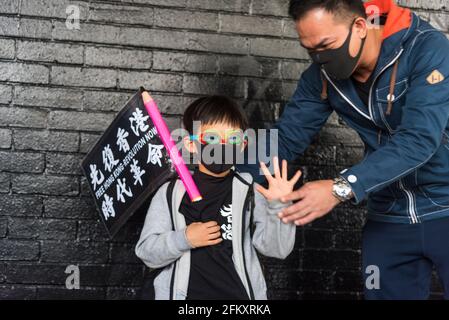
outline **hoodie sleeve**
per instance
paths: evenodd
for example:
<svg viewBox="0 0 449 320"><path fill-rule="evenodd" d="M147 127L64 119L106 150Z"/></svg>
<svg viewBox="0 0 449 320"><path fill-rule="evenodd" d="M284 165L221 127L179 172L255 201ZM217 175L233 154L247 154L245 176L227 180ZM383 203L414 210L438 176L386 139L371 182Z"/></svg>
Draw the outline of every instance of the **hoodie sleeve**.
<svg viewBox="0 0 449 320"><path fill-rule="evenodd" d="M412 52L410 80L410 86L406 95L406 104L403 108L401 122L391 140L386 144L371 154L362 162L341 172L341 176L349 182L355 195L355 203L360 203L369 193L377 191L398 180L422 166L431 159L440 147L444 131L448 123L449 116L449 41L442 33L432 32L416 44ZM441 76L438 82L432 83L432 76L436 73Z"/></svg>
<svg viewBox="0 0 449 320"><path fill-rule="evenodd" d="M292 203L283 203L279 201L268 201L254 188L255 198L254 218L255 230L253 236L253 245L260 253L266 256L281 259L285 259L292 251L295 243L296 227L294 224L284 224L277 215L281 210Z"/></svg>
<svg viewBox="0 0 449 320"><path fill-rule="evenodd" d="M181 257L184 252L192 248L187 239L185 233L186 229L173 231L171 219L166 197L168 182L159 189L153 198L149 207L141 234L135 249L136 254L149 268L159 268L164 267L172 263Z"/></svg>

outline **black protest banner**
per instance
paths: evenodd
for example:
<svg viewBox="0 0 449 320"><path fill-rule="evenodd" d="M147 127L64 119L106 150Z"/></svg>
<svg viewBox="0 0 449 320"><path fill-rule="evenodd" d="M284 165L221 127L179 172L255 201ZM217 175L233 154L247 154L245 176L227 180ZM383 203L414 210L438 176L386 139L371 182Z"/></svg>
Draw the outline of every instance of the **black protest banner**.
<svg viewBox="0 0 449 320"><path fill-rule="evenodd" d="M175 175L171 161L144 106L140 90L129 100L98 141L83 160L81 166L86 177L101 218L110 236L113 237L133 214L152 194L163 183Z"/></svg>

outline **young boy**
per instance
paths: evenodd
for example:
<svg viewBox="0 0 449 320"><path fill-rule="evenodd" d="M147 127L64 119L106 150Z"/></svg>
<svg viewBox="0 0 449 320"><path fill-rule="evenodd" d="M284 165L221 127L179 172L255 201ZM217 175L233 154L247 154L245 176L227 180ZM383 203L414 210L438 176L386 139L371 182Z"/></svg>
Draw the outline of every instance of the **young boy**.
<svg viewBox="0 0 449 320"><path fill-rule="evenodd" d="M291 180L287 180L287 162L282 162L282 173L279 168L278 160L274 158L275 175L271 176L266 166L262 162L261 167L269 183L268 189L253 184L251 175L235 172L232 168L237 154L244 151L247 143L243 132L248 126L246 118L237 104L229 98L220 96L210 96L196 100L186 109L183 119L184 126L191 136L184 138L185 146L190 152L199 156L199 163L192 176L204 198L200 201L192 203L189 198L181 181L164 184L156 193L149 208L141 235L136 247L136 255L156 273L153 284L155 299L187 299L191 300L218 299L244 300L249 299L266 299L266 285L256 250L266 256L284 259L289 255L293 248L295 240L295 225L285 224L276 216L286 205L277 200L292 191L295 183L300 179L301 171L297 172ZM193 121L201 122L198 132L193 132ZM226 163L230 152L234 155L232 163ZM211 160L206 157L218 154Z"/></svg>

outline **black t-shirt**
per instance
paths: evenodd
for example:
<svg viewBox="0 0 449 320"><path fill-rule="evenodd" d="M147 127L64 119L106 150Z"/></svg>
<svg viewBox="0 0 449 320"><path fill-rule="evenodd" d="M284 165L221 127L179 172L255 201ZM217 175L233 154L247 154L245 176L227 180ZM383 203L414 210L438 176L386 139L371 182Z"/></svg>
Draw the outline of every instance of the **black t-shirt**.
<svg viewBox="0 0 449 320"><path fill-rule="evenodd" d="M370 76L368 80L365 82L360 82L351 77L352 81L359 96L366 106L368 106L369 102L369 92L372 84L374 80L374 71L373 71ZM387 18L387 16L382 14L379 18L379 25L384 26L386 22ZM373 69L376 70L376 68ZM377 63L376 66L377 68Z"/></svg>
<svg viewBox="0 0 449 320"><path fill-rule="evenodd" d="M228 299L237 300L245 300L249 298L241 280L235 269L232 257L233 253L232 244L232 182L234 174L232 171L226 177L220 178L214 177L201 172L197 168L192 176L202 194L203 200L198 202L192 203L187 194L183 197L179 211L185 216L187 226L194 222L201 222L216 221L221 228L223 241L217 245L191 249L191 263L189 283L187 295L188 300Z"/></svg>
<svg viewBox="0 0 449 320"><path fill-rule="evenodd" d="M372 73L369 79L365 82L360 82L356 80L352 77L351 78L354 84L356 90L359 96L366 106L368 106L369 102L369 91L374 79L373 74L375 73Z"/></svg>

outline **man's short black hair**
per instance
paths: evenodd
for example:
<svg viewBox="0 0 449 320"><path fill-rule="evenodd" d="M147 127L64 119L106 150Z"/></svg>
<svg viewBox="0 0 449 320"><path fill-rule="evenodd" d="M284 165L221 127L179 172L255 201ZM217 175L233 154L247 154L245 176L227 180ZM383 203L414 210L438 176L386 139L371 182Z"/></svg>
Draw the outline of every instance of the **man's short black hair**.
<svg viewBox="0 0 449 320"><path fill-rule="evenodd" d="M218 123L225 123L245 131L248 127L248 121L246 116L240 106L232 99L226 96L214 95L212 96L207 96L197 99L188 106L183 115L183 124L185 129L191 134L197 134L193 130L193 121L199 121L203 124L210 125Z"/></svg>
<svg viewBox="0 0 449 320"><path fill-rule="evenodd" d="M348 22L352 22L354 18L358 16L366 18L366 11L362 0L290 0L289 9L289 14L296 22L302 18L310 11L316 9L321 8L328 12L332 13L341 20L348 20Z"/></svg>

